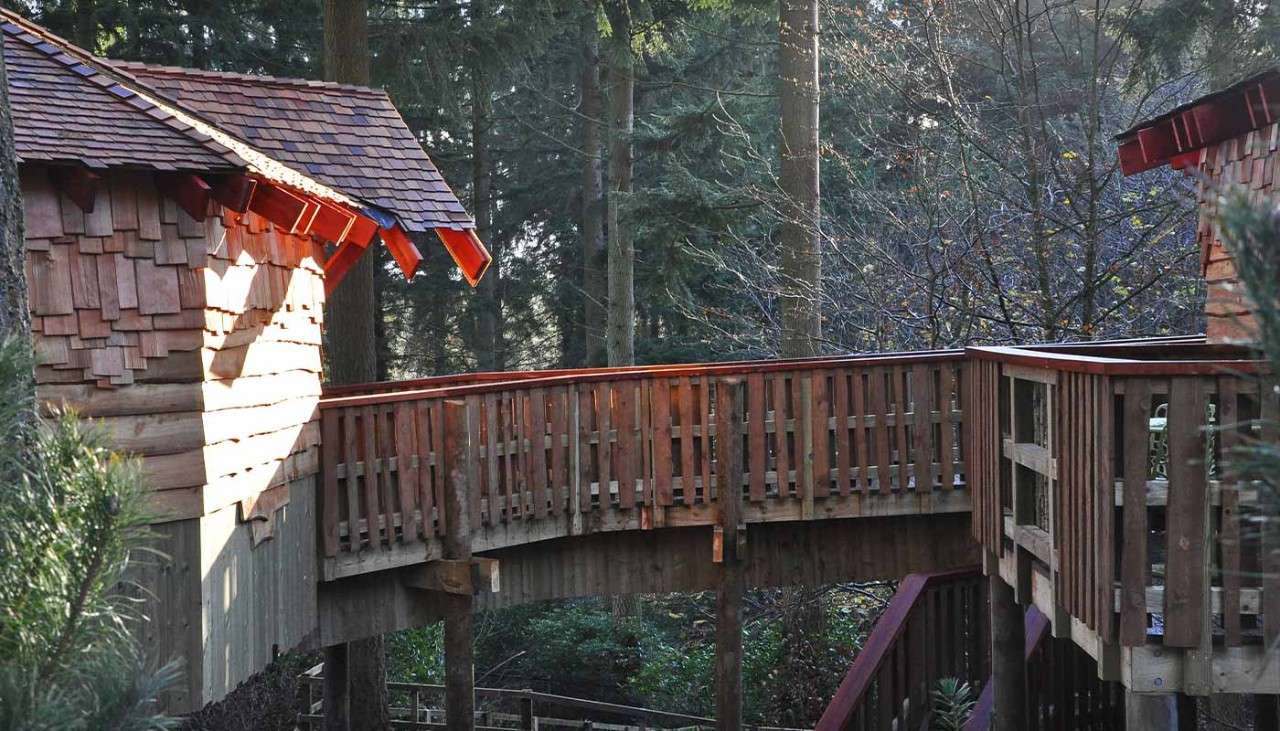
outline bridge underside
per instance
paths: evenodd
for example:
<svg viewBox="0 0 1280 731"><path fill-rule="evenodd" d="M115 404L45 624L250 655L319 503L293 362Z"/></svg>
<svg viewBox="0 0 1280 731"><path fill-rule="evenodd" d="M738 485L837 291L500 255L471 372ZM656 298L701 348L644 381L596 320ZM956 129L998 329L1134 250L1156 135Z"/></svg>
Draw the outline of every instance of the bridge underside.
<svg viewBox="0 0 1280 731"><path fill-rule="evenodd" d="M968 512L749 524L742 572L749 587L820 585L849 581L895 580L912 572L941 570L973 564L979 560L978 546L971 535ZM546 540L480 554L500 561L500 591L479 595L478 608L492 608L540 601L588 596L705 591L716 588L718 565L713 559L713 531L707 526L598 533ZM322 582L319 587L320 644L328 645L437 621L445 616L441 595L413 588L413 566Z"/></svg>

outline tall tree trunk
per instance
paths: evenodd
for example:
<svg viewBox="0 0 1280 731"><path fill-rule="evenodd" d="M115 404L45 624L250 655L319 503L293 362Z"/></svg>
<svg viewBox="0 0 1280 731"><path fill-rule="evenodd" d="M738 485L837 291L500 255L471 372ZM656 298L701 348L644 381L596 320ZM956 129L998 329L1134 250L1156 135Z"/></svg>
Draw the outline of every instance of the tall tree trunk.
<svg viewBox="0 0 1280 731"><path fill-rule="evenodd" d="M784 198L782 205L780 314L782 327L780 353L785 358L817 355L821 336L821 249L819 163L818 0L780 0L779 17L780 115L782 144L780 152L781 185ZM789 700L796 711L796 723L806 716L813 701L803 689L813 687L813 642L820 634L826 611L820 594L812 597L801 587L783 589L780 599L784 628L781 676L796 694Z"/></svg>
<svg viewBox="0 0 1280 731"><path fill-rule="evenodd" d="M378 373L375 319L379 314L375 296L374 273L377 257L367 251L352 268L327 302L325 314L330 382L349 383L375 380ZM324 0L324 63L326 80L367 85L370 81L367 0ZM351 729L383 729L390 726L385 671L385 655L382 636L347 643L346 656L349 678L349 724ZM334 707L326 695L326 715Z"/></svg>
<svg viewBox="0 0 1280 731"><path fill-rule="evenodd" d="M821 333L820 304L821 251L819 165L818 0L780 0L779 23L780 56L781 182L783 194L781 237L782 256L781 267L782 280L780 301L782 332L781 353L782 357L802 357L816 354Z"/></svg>
<svg viewBox="0 0 1280 731"><path fill-rule="evenodd" d="M25 254L23 213L20 184L17 170L12 117L7 90L7 76L2 55L0 53L0 339L12 336L27 339L30 335L30 317L25 276Z"/></svg>
<svg viewBox="0 0 1280 731"><path fill-rule="evenodd" d="M598 0L586 0L581 25L582 62L581 79L581 146L583 155L581 221L583 276L583 323L582 344L585 359L584 366L600 366L607 362L606 332L607 322L605 303L607 298L606 277L608 254L604 238L603 152L602 127L603 102L600 80L599 30L597 14Z"/></svg>
<svg viewBox="0 0 1280 731"><path fill-rule="evenodd" d="M190 38L190 63L192 67L202 69L209 69L211 60L209 38L208 17L211 10L204 0L188 0L185 4L188 23L188 30Z"/></svg>
<svg viewBox="0 0 1280 731"><path fill-rule="evenodd" d="M634 114L634 60L631 45L631 12L629 0L606 0L604 5L612 31L608 44L609 116L609 156L608 167L609 189L607 203L608 227L608 275L607 356L608 366L634 364L635 305L634 288L634 245L625 214L632 185L632 138Z"/></svg>
<svg viewBox="0 0 1280 731"><path fill-rule="evenodd" d="M78 46L92 53L97 53L97 33L96 0L75 0L74 11L73 39Z"/></svg>
<svg viewBox="0 0 1280 731"><path fill-rule="evenodd" d="M490 135L493 125L492 90L488 74L483 66L485 62L477 50L471 67L473 192L472 204L477 236L483 241L490 243L493 222L491 144ZM475 296L477 338L476 355L479 371L496 371L505 369L499 286L499 261L496 248L493 263L476 289ZM474 22L483 22L480 14L486 12L483 3L475 2L472 9Z"/></svg>

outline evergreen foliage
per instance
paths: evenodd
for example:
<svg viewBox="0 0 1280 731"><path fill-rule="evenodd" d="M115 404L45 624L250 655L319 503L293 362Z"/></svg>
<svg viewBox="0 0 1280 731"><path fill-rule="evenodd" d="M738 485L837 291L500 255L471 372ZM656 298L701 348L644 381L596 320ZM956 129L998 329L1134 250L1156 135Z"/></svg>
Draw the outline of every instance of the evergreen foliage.
<svg viewBox="0 0 1280 731"><path fill-rule="evenodd" d="M6 436L0 447L0 658L0 729L156 729L168 727L169 721L154 713L154 698L177 677L174 666L148 671L131 635L129 624L137 616L125 592L126 568L141 555L149 521L145 493L136 464L110 452L88 422L81 422L74 413L62 412L43 419L34 414L30 393L30 360L26 344L11 338L0 345L0 432Z"/></svg>

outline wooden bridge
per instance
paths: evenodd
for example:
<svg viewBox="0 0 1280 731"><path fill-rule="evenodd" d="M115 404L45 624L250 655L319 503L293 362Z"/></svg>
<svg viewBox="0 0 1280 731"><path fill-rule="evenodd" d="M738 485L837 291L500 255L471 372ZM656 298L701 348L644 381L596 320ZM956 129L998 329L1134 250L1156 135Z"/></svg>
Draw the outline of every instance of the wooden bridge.
<svg viewBox="0 0 1280 731"><path fill-rule="evenodd" d="M1032 632L1031 668L1070 668L1103 720L1121 717L1121 693L1280 693L1280 669L1265 660L1280 617L1280 567L1255 489L1230 481L1225 457L1233 445L1263 437L1256 420L1277 413L1264 368L1241 348L1204 344L1202 337L706 365L491 374L330 389L320 403L322 458L319 517L321 638L324 645L454 615L431 596L480 592L478 607L575 596L714 589L728 596L743 587L897 578L913 572L946 572L985 559L987 572L1042 623L1051 645ZM927 612L903 610L917 629L882 630L881 663L867 659L826 727L918 725L935 668L965 668L957 674L987 686L987 592L966 591ZM733 694L735 609L721 602L720 686ZM1045 724L1062 722L1061 702L1033 671L1030 683ZM971 638L936 646L955 650L911 660L930 632Z"/></svg>
<svg viewBox="0 0 1280 731"><path fill-rule="evenodd" d="M746 583L763 586L901 577L908 572L975 562L979 553L969 534L970 496L964 478L960 378L965 354L951 351L866 357L495 374L330 389L320 403L322 458L319 516L321 630L323 643L397 628L430 617L430 604L414 593L449 555L451 532L478 556L498 559L501 577L496 591L480 595L484 606L588 595L715 589L726 553L740 553Z"/></svg>

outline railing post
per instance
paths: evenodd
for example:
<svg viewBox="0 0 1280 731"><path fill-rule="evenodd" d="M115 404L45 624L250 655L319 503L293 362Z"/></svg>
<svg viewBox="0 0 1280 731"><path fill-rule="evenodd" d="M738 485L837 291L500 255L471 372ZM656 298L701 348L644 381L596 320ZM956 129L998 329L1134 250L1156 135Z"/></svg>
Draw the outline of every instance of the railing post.
<svg viewBox="0 0 1280 731"><path fill-rule="evenodd" d="M524 731L533 731L536 727L536 720L533 711L533 698L526 695L520 699L520 708L521 724L520 728Z"/></svg>
<svg viewBox="0 0 1280 731"><path fill-rule="evenodd" d="M467 561L471 559L468 463L468 411L464 401L447 399L443 404L445 476L446 482L443 496L446 528L443 544L443 552L446 559ZM471 731L474 727L473 598L471 594L451 594L438 597L445 607L445 692L446 728L450 731Z"/></svg>
<svg viewBox="0 0 1280 731"><path fill-rule="evenodd" d="M716 693L717 729L740 730L742 711L742 597L743 591L742 544L742 447L741 378L721 378L717 385L717 487L718 527L722 532L722 546L717 589L716 664Z"/></svg>

